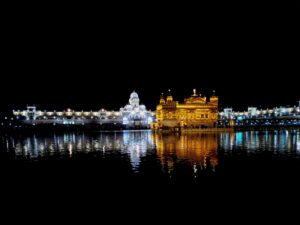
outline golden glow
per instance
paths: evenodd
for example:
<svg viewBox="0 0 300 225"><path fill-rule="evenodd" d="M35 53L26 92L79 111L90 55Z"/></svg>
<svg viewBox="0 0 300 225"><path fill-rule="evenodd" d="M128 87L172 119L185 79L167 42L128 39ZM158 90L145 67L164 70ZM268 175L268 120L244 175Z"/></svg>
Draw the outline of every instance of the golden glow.
<svg viewBox="0 0 300 225"><path fill-rule="evenodd" d="M174 168L170 168L175 162L175 160L184 160L188 161L192 165L199 163L200 169L205 169L209 166L213 168L218 164L217 152L218 144L218 139L217 134L212 133L192 134L183 134L179 136L175 135L166 135L155 133L152 136L152 137L157 148L157 154L161 160L162 164L166 166L171 170ZM176 158L170 157L176 155Z"/></svg>
<svg viewBox="0 0 300 225"><path fill-rule="evenodd" d="M76 117L77 116L81 116L83 114L80 112L75 112Z"/></svg>
<svg viewBox="0 0 300 225"><path fill-rule="evenodd" d="M73 114L73 112L68 110L66 113L67 116L72 116Z"/></svg>
<svg viewBox="0 0 300 225"><path fill-rule="evenodd" d="M218 96L211 96L209 103L206 98L201 96L196 94L196 89L194 89L191 97L185 99L183 103L178 103L177 101L173 101L173 98L169 92L166 102L163 96L161 96L159 105L157 105L156 116L157 122L151 126L155 129L167 127L197 128L206 127L216 127L218 116Z"/></svg>

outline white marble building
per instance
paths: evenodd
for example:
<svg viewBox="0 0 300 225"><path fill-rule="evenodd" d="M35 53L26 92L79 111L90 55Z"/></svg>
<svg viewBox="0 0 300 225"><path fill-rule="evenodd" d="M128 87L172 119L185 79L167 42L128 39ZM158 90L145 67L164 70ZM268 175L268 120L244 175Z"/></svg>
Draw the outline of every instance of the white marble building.
<svg viewBox="0 0 300 225"><path fill-rule="evenodd" d="M38 125L42 124L63 125L86 125L90 124L107 125L114 125L119 126L125 128L149 128L151 123L155 120L155 112L150 111L146 109L145 105L140 105L140 102L138 94L135 91L130 94L129 103L122 108L118 111L110 111L103 109L96 111L77 111L69 109L62 111L47 111L37 110L36 106L27 106L27 110L13 110L13 114L17 120L25 124Z"/></svg>

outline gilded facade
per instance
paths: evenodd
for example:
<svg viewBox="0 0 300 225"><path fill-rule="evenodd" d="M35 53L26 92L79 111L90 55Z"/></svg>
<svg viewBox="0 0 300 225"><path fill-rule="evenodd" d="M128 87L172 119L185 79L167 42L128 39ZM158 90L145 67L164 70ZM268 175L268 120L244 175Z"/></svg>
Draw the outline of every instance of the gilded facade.
<svg viewBox="0 0 300 225"><path fill-rule="evenodd" d="M167 128L211 128L216 127L218 118L218 97L214 94L210 97L209 102L206 97L196 93L196 89L194 89L193 93L190 97L185 99L183 103L179 103L178 101L174 101L172 96L170 92L166 98L162 95L161 95L159 104L157 105L156 114L156 122L152 127L156 129Z"/></svg>

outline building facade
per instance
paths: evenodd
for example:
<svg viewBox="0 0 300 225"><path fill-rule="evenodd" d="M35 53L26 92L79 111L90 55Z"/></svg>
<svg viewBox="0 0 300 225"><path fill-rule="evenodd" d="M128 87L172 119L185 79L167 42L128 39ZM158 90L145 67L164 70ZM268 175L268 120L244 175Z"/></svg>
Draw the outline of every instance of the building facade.
<svg viewBox="0 0 300 225"><path fill-rule="evenodd" d="M220 127L244 127L267 126L300 126L300 100L298 106L288 107L281 106L270 109L260 109L256 107L248 107L248 111L235 111L231 108L225 108L223 111L219 112L219 118L218 122Z"/></svg>
<svg viewBox="0 0 300 225"><path fill-rule="evenodd" d="M156 116L156 123L152 124L154 129L170 128L211 128L217 126L218 114L218 97L214 95L210 97L210 99L208 102L207 98L196 93L196 89L194 89L193 93L190 97L185 99L183 103L179 103L178 101L174 101L170 91L166 99L161 95L159 104L157 105Z"/></svg>
<svg viewBox="0 0 300 225"><path fill-rule="evenodd" d="M14 110L13 114L17 120L24 124L31 125L88 125L111 126L116 126L124 128L149 128L151 123L155 120L155 112L148 111L144 105L140 105L139 95L135 92L132 92L129 99L129 103L118 111L108 111L104 109L97 111L77 111L69 109L62 111L43 111L39 110L34 106L27 106L27 110Z"/></svg>

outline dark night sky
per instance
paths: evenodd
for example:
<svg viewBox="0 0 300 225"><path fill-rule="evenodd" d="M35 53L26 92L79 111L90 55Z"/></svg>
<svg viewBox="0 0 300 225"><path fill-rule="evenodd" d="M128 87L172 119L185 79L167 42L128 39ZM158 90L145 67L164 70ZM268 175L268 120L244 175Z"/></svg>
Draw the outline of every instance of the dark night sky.
<svg viewBox="0 0 300 225"><path fill-rule="evenodd" d="M28 104L36 104L39 108L46 109L56 108L95 109L105 108L117 110L128 102L129 95L134 89L139 93L141 101L149 108L154 109L160 94L170 88L176 99L180 100L189 95L194 87L207 96L214 88L220 97L221 107L232 106L237 109L245 109L247 105L267 107L282 105L294 105L300 98L298 83L296 79L299 74L299 37L296 31L299 26L293 6L283 7L281 5L261 7L242 5L240 9L234 8L210 7L208 11L204 8L194 8L190 11L171 10L130 12L111 11L111 13L68 13L64 11L56 13L27 14L23 17L7 16L4 22L2 45L2 65L0 105L3 110L14 108L23 108Z"/></svg>

